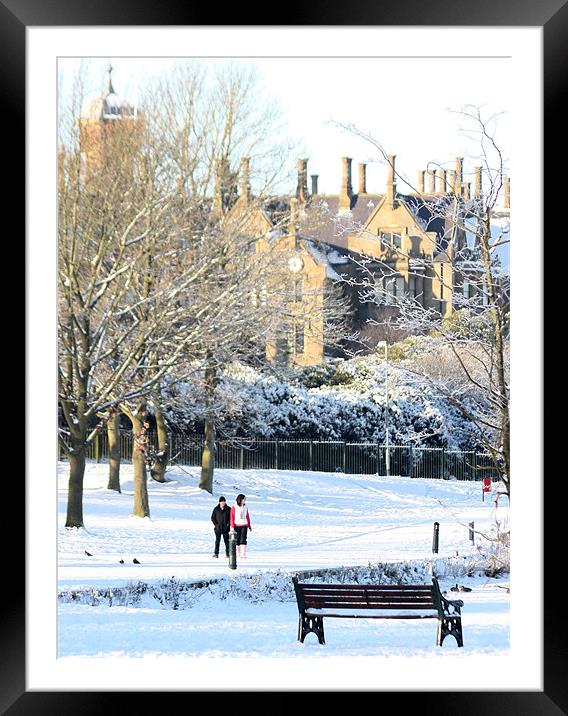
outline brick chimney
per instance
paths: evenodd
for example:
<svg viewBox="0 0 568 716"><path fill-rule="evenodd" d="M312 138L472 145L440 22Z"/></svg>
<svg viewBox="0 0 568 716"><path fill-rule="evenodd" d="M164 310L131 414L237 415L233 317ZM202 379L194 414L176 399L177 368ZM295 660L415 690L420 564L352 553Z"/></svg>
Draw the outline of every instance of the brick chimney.
<svg viewBox="0 0 568 716"><path fill-rule="evenodd" d="M349 157L342 157L342 179L341 190L339 196L339 209L351 209L351 199L353 194L351 180L351 167L352 159Z"/></svg>
<svg viewBox="0 0 568 716"><path fill-rule="evenodd" d="M425 191L425 171L423 170L419 170L418 173L418 188L419 192L423 194Z"/></svg>
<svg viewBox="0 0 568 716"><path fill-rule="evenodd" d="M504 199L503 208L510 209L510 178L505 175L504 178Z"/></svg>
<svg viewBox="0 0 568 716"><path fill-rule="evenodd" d="M437 173L438 181L438 193L442 194L446 194L447 192L446 169L439 169Z"/></svg>
<svg viewBox="0 0 568 716"><path fill-rule="evenodd" d="M312 195L314 195L318 194L318 176L320 176L316 174L312 174L311 177L311 191Z"/></svg>
<svg viewBox="0 0 568 716"><path fill-rule="evenodd" d="M234 175L231 173L228 159L224 158L220 158L215 161L216 173L215 187L213 201L213 212L217 214L223 213L230 205L234 199L236 187L232 183L232 179L234 182Z"/></svg>
<svg viewBox="0 0 568 716"><path fill-rule="evenodd" d="M251 195L250 178L250 161L249 157L242 157L241 161L240 182L240 194L248 201Z"/></svg>
<svg viewBox="0 0 568 716"><path fill-rule="evenodd" d="M367 194L366 183L366 164L361 163L358 165L359 169L359 185L358 194Z"/></svg>
<svg viewBox="0 0 568 716"><path fill-rule="evenodd" d="M386 201L389 207L395 207L396 188L395 173L395 163L396 155L387 155L388 165L388 172L386 190Z"/></svg>
<svg viewBox="0 0 568 716"><path fill-rule="evenodd" d="M430 169L428 170L429 182L429 193L434 194L436 190L435 187L435 178L436 170L434 169Z"/></svg>
<svg viewBox="0 0 568 716"><path fill-rule="evenodd" d="M454 192L457 196L462 194L463 177L463 157L456 157L455 184Z"/></svg>
<svg viewBox="0 0 568 716"><path fill-rule="evenodd" d="M456 176L456 171L454 170L449 170L449 192L455 194Z"/></svg>
<svg viewBox="0 0 568 716"><path fill-rule="evenodd" d="M308 197L307 176L307 166L308 160L305 158L299 158L297 161L297 167L298 175L296 196L299 201L305 203Z"/></svg>
<svg viewBox="0 0 568 716"><path fill-rule="evenodd" d="M475 168L475 197L479 199L482 195L482 168L483 167L479 166Z"/></svg>

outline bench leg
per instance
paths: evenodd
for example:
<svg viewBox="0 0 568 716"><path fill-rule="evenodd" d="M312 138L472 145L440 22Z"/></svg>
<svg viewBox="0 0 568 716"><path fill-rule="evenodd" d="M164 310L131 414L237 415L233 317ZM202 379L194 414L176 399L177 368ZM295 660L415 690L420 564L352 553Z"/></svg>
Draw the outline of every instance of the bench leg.
<svg viewBox="0 0 568 716"><path fill-rule="evenodd" d="M298 630L298 639L302 644L308 633L315 633L320 644L325 644L323 622L323 618L321 617L300 616Z"/></svg>
<svg viewBox="0 0 568 716"><path fill-rule="evenodd" d="M463 635L462 630L461 617L444 617L438 620L438 626L437 645L441 646L446 636L451 635L456 639L458 647L463 647Z"/></svg>

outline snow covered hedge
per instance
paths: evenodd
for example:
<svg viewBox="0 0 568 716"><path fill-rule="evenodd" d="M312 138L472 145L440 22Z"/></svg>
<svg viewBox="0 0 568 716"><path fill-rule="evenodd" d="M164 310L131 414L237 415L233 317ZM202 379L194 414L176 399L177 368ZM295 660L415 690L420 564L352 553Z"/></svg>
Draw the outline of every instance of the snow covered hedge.
<svg viewBox="0 0 568 716"><path fill-rule="evenodd" d="M322 366L311 367L289 373L285 376L264 375L249 367L234 363L222 374L217 388L216 421L220 435L274 439L295 439L369 441L383 443L385 439L386 375L384 363L376 357L367 356L363 359L333 360ZM459 450L474 450L480 448L474 437L476 430L459 415L458 411L442 398L423 386L413 385L404 371L392 364L388 368L388 407L389 439L392 444L438 447ZM203 407L199 382L191 384L177 384L164 388L165 412L170 428L186 432L203 433Z"/></svg>
<svg viewBox="0 0 568 716"><path fill-rule="evenodd" d="M286 602L296 601L290 572L278 570L243 575L237 573L201 582L185 582L174 577L157 583L135 582L124 586L103 589L89 588L62 591L57 595L60 602L95 606L119 606L174 609L188 609L202 600L230 600L239 599L255 603L271 601ZM342 567L297 573L301 581L315 583L401 584L431 584L431 569L439 579L456 579L484 574L490 576L496 576L492 569L491 557L480 554L479 558L457 556L432 560L412 560L407 562L370 564L366 566Z"/></svg>

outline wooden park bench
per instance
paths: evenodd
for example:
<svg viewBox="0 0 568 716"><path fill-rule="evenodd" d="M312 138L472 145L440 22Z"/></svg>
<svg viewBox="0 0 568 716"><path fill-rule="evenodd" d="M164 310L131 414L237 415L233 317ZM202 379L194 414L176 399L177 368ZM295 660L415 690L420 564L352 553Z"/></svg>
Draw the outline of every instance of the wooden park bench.
<svg viewBox="0 0 568 716"><path fill-rule="evenodd" d="M384 585L362 584L334 584L300 583L295 575L293 579L299 613L298 640L303 643L306 635L312 632L317 636L320 644L325 644L323 622L324 618L367 618L390 619L413 619L434 618L438 619L438 627L436 644L441 646L446 636L450 635L454 636L459 647L463 646L461 615L462 600L448 600L441 594L437 578L432 578L432 585Z"/></svg>

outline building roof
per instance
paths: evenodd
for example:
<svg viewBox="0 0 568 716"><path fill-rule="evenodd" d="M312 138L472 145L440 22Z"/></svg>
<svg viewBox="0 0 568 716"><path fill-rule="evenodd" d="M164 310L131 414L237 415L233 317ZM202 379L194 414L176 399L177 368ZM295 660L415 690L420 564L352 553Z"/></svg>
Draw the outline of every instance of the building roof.
<svg viewBox="0 0 568 716"><path fill-rule="evenodd" d="M307 205L304 216L300 224L301 230L313 237L317 241L341 248L345 248L345 243L342 239L348 234L355 233L363 228L372 213L383 198L383 195L375 194L357 194L352 197L350 209L346 210L339 210L339 195L315 195Z"/></svg>

